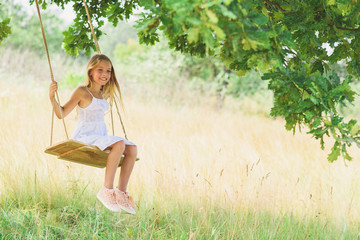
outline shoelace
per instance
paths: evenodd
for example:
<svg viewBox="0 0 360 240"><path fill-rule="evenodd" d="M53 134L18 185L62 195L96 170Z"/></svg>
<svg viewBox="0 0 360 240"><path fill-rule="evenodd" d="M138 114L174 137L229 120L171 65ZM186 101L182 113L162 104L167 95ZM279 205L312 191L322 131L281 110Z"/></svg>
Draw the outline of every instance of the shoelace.
<svg viewBox="0 0 360 240"><path fill-rule="evenodd" d="M132 207L129 201L129 198L126 192L122 192L122 193L124 197L126 207L130 208L131 207Z"/></svg>
<svg viewBox="0 0 360 240"><path fill-rule="evenodd" d="M126 192L118 191L122 196L121 199L122 199L120 203L117 204L122 204L124 206L128 208L132 207L130 203L129 202L128 196L127 196Z"/></svg>
<svg viewBox="0 0 360 240"><path fill-rule="evenodd" d="M125 191L125 195L129 203L132 208L135 208L135 206L134 202L132 198L127 191L126 193Z"/></svg>

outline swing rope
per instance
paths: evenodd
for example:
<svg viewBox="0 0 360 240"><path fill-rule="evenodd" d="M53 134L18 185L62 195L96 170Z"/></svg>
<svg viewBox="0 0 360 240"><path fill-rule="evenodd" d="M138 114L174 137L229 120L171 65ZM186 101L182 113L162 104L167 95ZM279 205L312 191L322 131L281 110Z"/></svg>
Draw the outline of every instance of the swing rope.
<svg viewBox="0 0 360 240"><path fill-rule="evenodd" d="M48 48L44 30L41 17L38 1L39 0L35 0L37 9L37 11L40 23L43 39L47 57L48 62L50 71L51 78L52 82L55 82L51 65L51 63ZM55 91L55 93L58 103L59 110L63 124L65 131L67 139L69 139L67 130L62 111L59 97L57 91ZM55 98L54 96L52 115L51 130L50 145L52 145L53 132L54 114L55 102Z"/></svg>
<svg viewBox="0 0 360 240"><path fill-rule="evenodd" d="M98 43L97 38L94 31L91 19L87 5L85 0L83 0L83 1L87 15L90 27L93 37L97 52L100 54L101 54L100 48Z"/></svg>
<svg viewBox="0 0 360 240"><path fill-rule="evenodd" d="M38 0L35 0L36 6L41 28L42 34L43 39L49 66L51 78L52 82L55 82L52 69L49 53L46 38L45 33L42 22ZM95 44L98 53L101 54L100 48L93 28L89 12L87 6L86 2L87 1L83 0L90 26ZM56 98L58 102L58 106L61 117L66 135L67 139L68 141L69 139L68 134L65 122L62 111L59 97L57 91L55 91ZM54 96L52 115L51 129L50 146L52 145L53 134L54 118L55 98ZM127 136L123 122L116 103L115 99L112 101L114 101L116 106L118 115L121 123L124 134L126 139L128 139ZM114 134L114 126L112 108L112 102L110 105L112 128L113 136Z"/></svg>
<svg viewBox="0 0 360 240"><path fill-rule="evenodd" d="M116 102L117 101L113 101L115 102L115 104L119 118L121 123L124 134L126 139L128 139L126 134L124 125L120 114L118 106Z"/></svg>

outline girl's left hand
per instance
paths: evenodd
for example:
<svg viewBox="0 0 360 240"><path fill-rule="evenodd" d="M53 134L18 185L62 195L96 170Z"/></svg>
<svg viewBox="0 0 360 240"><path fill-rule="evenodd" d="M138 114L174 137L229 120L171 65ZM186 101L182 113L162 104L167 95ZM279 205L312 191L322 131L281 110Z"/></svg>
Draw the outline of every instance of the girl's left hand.
<svg viewBox="0 0 360 240"><path fill-rule="evenodd" d="M58 88L57 83L56 81L52 81L49 88L49 95L50 99L53 99L55 95L55 91L56 92Z"/></svg>

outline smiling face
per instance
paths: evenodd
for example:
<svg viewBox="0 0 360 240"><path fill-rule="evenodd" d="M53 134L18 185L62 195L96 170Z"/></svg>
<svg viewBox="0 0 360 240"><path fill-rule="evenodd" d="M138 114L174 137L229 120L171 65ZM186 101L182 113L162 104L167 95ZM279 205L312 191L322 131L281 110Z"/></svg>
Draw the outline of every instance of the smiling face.
<svg viewBox="0 0 360 240"><path fill-rule="evenodd" d="M96 92L100 90L105 97L111 102L117 97L121 103L121 96L120 87L116 77L114 69L110 59L106 55L100 54L96 54L92 56L87 65L87 73L86 84L85 86L92 90Z"/></svg>
<svg viewBox="0 0 360 240"><path fill-rule="evenodd" d="M90 74L92 82L101 86L102 86L106 85L110 80L111 76L112 66L110 62L105 60L103 60L92 69L91 68Z"/></svg>

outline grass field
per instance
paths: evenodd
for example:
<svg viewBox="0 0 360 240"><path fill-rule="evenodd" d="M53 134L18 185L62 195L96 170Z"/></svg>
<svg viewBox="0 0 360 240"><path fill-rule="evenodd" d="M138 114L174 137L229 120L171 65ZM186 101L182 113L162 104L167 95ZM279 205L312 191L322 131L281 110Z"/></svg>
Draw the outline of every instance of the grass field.
<svg viewBox="0 0 360 240"><path fill-rule="evenodd" d="M327 151L321 151L318 142L304 133L293 134L285 130L283 120L248 114L245 107L242 111L226 109L214 112L212 101L195 106L188 104L172 106L131 97L129 92L125 97L127 118L125 122L130 139L137 143L141 160L137 162L128 189L135 200L138 212L136 216L112 213L105 209L95 197L103 182L104 170L62 161L43 153L50 137L51 110L47 93L48 82L31 80L27 83L1 78L0 86L0 239L358 239L360 218L360 151L356 148L349 149L354 161L346 163L341 159L334 163L328 163L326 159L332 140L327 141ZM56 120L54 138L55 142L66 139L60 121ZM76 117L72 114L66 121L70 133L75 129ZM66 90L59 92L63 101L70 95L71 91ZM116 132L121 135L121 127L117 123Z"/></svg>

